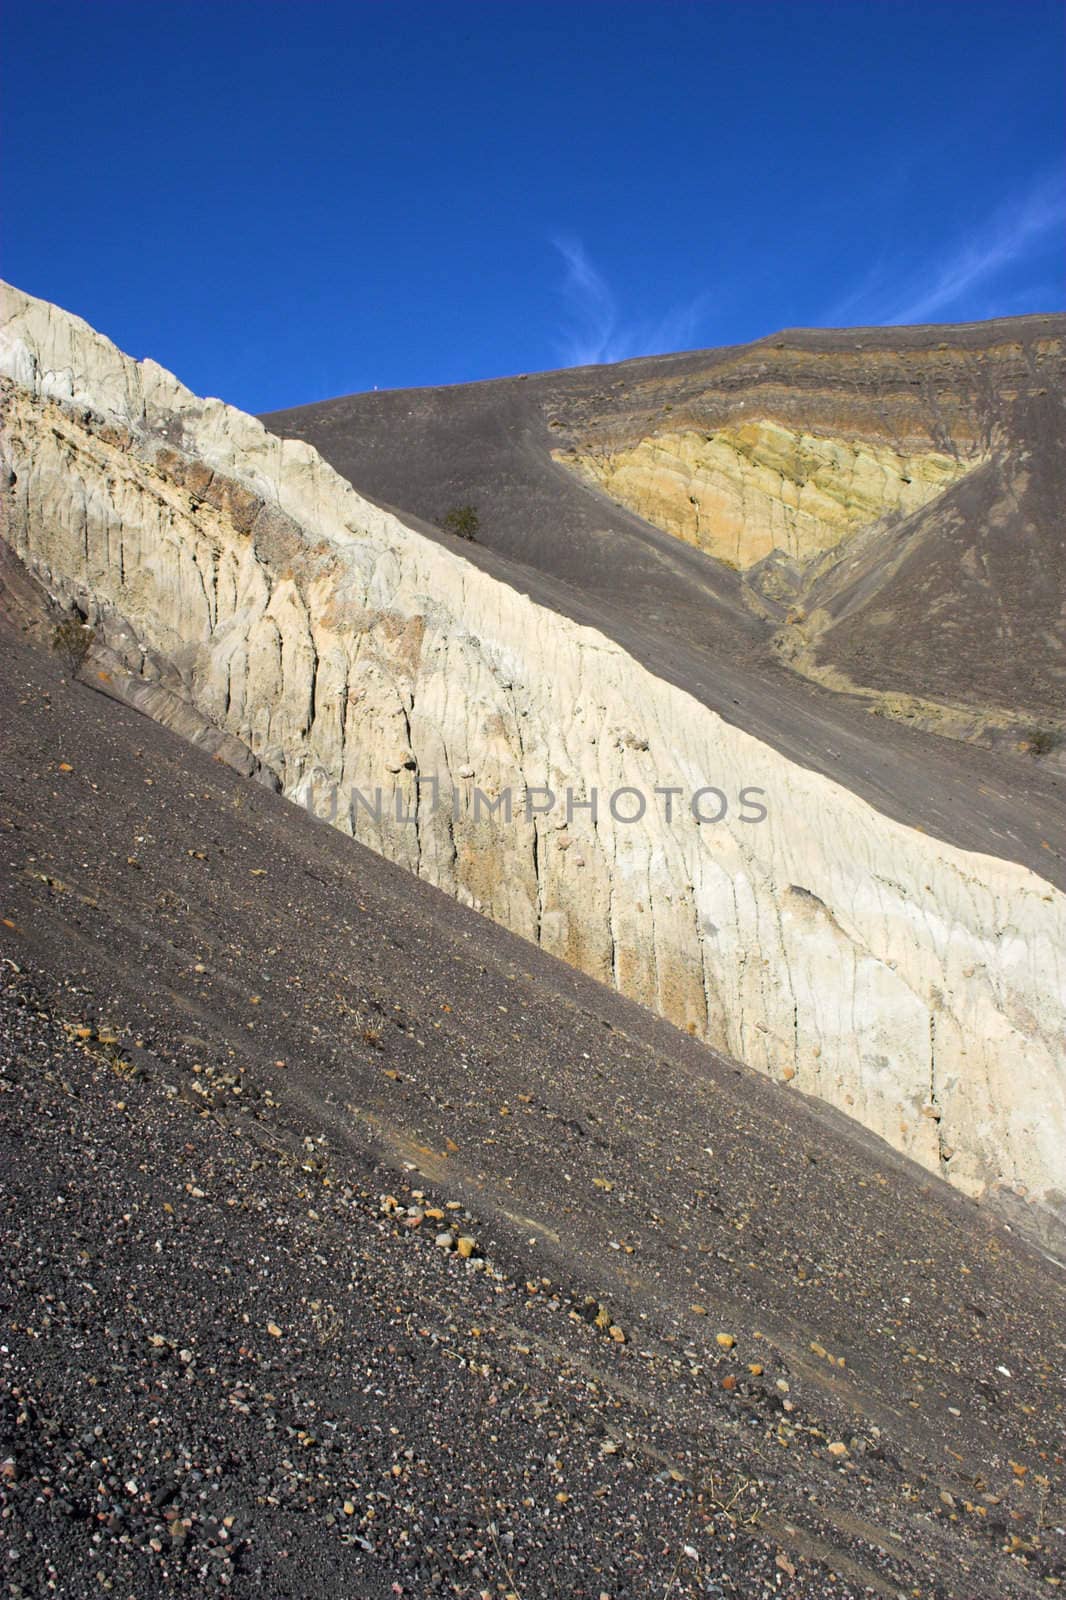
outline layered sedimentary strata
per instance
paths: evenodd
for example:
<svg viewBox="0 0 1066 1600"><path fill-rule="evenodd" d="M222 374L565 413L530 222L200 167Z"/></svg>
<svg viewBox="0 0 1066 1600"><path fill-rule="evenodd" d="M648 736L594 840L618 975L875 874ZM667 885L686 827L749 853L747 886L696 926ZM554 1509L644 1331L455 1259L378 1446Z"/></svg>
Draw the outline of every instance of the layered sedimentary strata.
<svg viewBox="0 0 1066 1600"><path fill-rule="evenodd" d="M746 570L776 550L804 563L836 547L850 535L888 515L917 510L970 469L972 462L931 450L906 452L880 442L795 431L768 419L755 419L712 432L662 430L623 449L557 451L556 459L578 471L614 499L658 527L739 568Z"/></svg>
<svg viewBox="0 0 1066 1600"><path fill-rule="evenodd" d="M7 289L2 347L4 538L59 598L80 604L128 671L156 676L222 733L242 742L285 790L431 882L777 1079L829 1101L969 1192L1009 1185L1048 1209L1060 1203L1066 1142L1066 899L1025 867L968 853L886 818L842 786L791 762L638 665L617 643L546 608L365 500L305 443L281 439L218 400L199 400L154 362L134 363L78 319Z"/></svg>

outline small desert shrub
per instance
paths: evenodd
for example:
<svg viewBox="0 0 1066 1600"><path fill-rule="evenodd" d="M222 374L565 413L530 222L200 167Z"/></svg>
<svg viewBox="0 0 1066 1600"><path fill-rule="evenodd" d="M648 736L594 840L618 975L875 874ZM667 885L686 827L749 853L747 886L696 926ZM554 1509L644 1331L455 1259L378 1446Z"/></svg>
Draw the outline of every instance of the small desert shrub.
<svg viewBox="0 0 1066 1600"><path fill-rule="evenodd" d="M479 516L476 507L470 504L452 506L443 517L442 526L459 537L473 541L479 530Z"/></svg>
<svg viewBox="0 0 1066 1600"><path fill-rule="evenodd" d="M1036 758L1048 755L1058 748L1060 741L1060 737L1054 730L1042 727L1031 727L1022 732L1022 743L1027 753Z"/></svg>
<svg viewBox="0 0 1066 1600"><path fill-rule="evenodd" d="M95 630L84 623L75 613L66 618L55 627L52 638L52 650L59 656L69 679L74 680L80 671L95 639Z"/></svg>

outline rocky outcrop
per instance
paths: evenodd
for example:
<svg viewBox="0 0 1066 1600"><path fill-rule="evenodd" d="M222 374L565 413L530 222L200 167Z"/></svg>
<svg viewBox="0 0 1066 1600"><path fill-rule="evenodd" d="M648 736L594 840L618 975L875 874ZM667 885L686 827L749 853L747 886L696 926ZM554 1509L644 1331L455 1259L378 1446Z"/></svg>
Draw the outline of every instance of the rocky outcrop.
<svg viewBox="0 0 1066 1600"><path fill-rule="evenodd" d="M775 551L805 563L840 544L852 534L890 514L918 510L966 472L975 463L931 450L906 452L879 442L794 431L764 417L713 432L660 430L625 449L554 451L555 458L583 475L614 499L656 526L741 569L748 569Z"/></svg>
<svg viewBox="0 0 1066 1600"><path fill-rule="evenodd" d="M1066 1126L1066 898L1024 867L954 848L887 818L834 782L794 764L641 667L617 643L531 600L364 499L305 443L282 439L220 401L198 399L153 362L135 363L77 319L7 289L0 367L4 374L4 538L61 599L78 601L131 673L161 660L190 706L276 774L284 792L486 914L794 1088L822 1097L972 1194L1002 1185L1051 1210L1061 1202Z"/></svg>

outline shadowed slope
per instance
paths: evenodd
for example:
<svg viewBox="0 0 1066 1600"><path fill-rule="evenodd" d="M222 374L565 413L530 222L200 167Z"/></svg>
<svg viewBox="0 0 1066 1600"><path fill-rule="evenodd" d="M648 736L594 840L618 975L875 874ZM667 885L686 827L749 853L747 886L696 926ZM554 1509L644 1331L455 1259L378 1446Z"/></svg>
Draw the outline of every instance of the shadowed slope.
<svg viewBox="0 0 1066 1600"><path fill-rule="evenodd" d="M1017 402L1013 443L946 493L937 504L845 552L838 564L803 587L800 603L811 613L823 613L816 646L818 663L840 669L854 682L873 688L976 706L991 705L1054 727L1062 723L1066 692L1066 409L1058 395L1042 394Z"/></svg>

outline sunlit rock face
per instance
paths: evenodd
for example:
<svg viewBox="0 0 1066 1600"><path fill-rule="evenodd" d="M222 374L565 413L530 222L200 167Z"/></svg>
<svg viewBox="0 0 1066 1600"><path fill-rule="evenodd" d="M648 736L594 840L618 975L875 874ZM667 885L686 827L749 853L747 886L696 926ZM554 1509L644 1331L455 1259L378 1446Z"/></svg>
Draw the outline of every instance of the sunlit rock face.
<svg viewBox="0 0 1066 1600"><path fill-rule="evenodd" d="M909 513L923 506L972 468L975 462L932 450L904 451L876 441L799 432L765 418L707 433L660 431L622 450L561 450L554 454L623 505L660 528L743 570L777 551L804 562L834 548L851 535L892 513Z"/></svg>
<svg viewBox="0 0 1066 1600"><path fill-rule="evenodd" d="M534 602L364 499L306 444L282 440L218 400L200 400L153 362L135 363L73 316L6 289L2 343L4 539L59 598L80 603L127 672L166 684L165 708L185 704L275 775L284 792L461 900L782 1082L828 1101L971 1194L1006 1185L1047 1209L1060 1203L1066 1142L1066 898L1022 866L953 848L883 816L842 786L796 765L639 666L617 643Z"/></svg>

